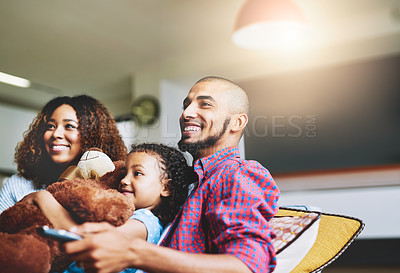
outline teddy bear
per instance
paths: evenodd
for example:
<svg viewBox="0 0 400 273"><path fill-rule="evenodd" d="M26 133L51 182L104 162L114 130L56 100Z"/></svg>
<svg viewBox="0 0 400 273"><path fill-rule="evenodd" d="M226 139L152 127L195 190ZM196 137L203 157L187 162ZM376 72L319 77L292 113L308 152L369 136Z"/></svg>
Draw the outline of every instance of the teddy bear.
<svg viewBox="0 0 400 273"><path fill-rule="evenodd" d="M123 225L132 215L135 209L134 203L117 190L120 181L125 173L123 161L112 162L110 158L98 149L91 149L85 152L76 166L71 166L61 175L59 180L46 188L55 198L71 215L74 220L79 223L88 222L100 222L105 221L115 226ZM52 227L51 223L37 206L23 202L18 203L4 211L0 216L0 272L14 273L23 272L39 273L50 272L62 272L72 262L62 250L61 243L55 240L41 236L37 231L38 227L47 226Z"/></svg>

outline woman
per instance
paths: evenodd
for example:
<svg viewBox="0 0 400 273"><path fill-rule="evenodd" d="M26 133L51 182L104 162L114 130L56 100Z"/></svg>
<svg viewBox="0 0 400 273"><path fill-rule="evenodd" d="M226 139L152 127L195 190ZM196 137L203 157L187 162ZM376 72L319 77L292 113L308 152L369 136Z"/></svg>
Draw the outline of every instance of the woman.
<svg viewBox="0 0 400 273"><path fill-rule="evenodd" d="M28 131L24 135L24 140L17 145L15 156L15 160L17 164L18 174L11 177L7 180L0 193L0 213L26 196L27 199L32 198L36 191L43 190L49 185L57 181L59 177L68 167L77 163L84 152L91 147L101 148L113 161L126 159L127 150L118 131L115 121L104 105L90 96L80 95L81 96L69 97L65 96L56 98L47 103L31 124Z"/></svg>

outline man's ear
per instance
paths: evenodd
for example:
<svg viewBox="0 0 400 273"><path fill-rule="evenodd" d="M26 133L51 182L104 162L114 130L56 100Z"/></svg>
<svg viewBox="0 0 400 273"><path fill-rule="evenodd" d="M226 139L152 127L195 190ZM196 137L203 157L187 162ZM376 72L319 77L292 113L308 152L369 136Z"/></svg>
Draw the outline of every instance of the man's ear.
<svg viewBox="0 0 400 273"><path fill-rule="evenodd" d="M246 126L248 122L248 118L246 114L242 113L240 114L235 114L232 116L233 122L233 124L231 130L235 132L242 131Z"/></svg>
<svg viewBox="0 0 400 273"><path fill-rule="evenodd" d="M170 192L168 188L168 183L172 180L170 179L164 179L162 183L162 188L160 194L162 197L166 197L170 196L171 193Z"/></svg>

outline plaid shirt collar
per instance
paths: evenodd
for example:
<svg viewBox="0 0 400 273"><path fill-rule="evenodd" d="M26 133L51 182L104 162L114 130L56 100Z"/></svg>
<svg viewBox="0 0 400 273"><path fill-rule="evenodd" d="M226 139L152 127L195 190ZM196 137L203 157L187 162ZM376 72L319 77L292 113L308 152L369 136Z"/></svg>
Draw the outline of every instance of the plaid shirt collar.
<svg viewBox="0 0 400 273"><path fill-rule="evenodd" d="M240 159L240 152L238 147L227 147L207 157L201 158L195 161L194 166L194 170L198 175L200 185L204 181L204 177L208 177L208 175L221 166L226 161L231 159L236 158Z"/></svg>

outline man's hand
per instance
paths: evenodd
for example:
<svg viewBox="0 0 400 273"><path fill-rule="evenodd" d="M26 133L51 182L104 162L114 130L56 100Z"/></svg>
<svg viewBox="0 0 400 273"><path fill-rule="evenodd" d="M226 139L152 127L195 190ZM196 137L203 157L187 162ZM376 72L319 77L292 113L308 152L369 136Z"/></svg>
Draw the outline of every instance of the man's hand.
<svg viewBox="0 0 400 273"><path fill-rule="evenodd" d="M107 222L96 223L86 222L86 223L79 225L74 226L69 229L69 231L76 233L80 235L84 236L95 235L93 234L109 231L114 229L116 228Z"/></svg>
<svg viewBox="0 0 400 273"><path fill-rule="evenodd" d="M129 262L132 258L129 251L132 240L128 240L124 233L111 225L107 223L86 223L84 224L70 229L70 231L86 236L81 240L67 243L64 246L66 253L72 255L72 258L77 261L77 266L83 266L86 272L97 272L101 273L110 272L118 272L131 265ZM136 239L136 240L145 242L144 240Z"/></svg>
<svg viewBox="0 0 400 273"><path fill-rule="evenodd" d="M198 254L179 251L165 247L157 246L138 238L128 239L124 232L119 229L103 223L86 223L70 230L82 235L86 233L86 237L80 240L65 243L64 246L66 253L71 255L71 258L77 261L77 265L84 268L85 272L90 273L94 272L99 273L119 272L128 267L135 268L139 268L150 272L181 273L194 272L204 273L207 272L231 272L250 273L251 271L239 258L226 254Z"/></svg>

